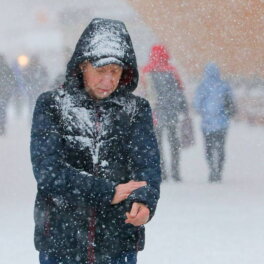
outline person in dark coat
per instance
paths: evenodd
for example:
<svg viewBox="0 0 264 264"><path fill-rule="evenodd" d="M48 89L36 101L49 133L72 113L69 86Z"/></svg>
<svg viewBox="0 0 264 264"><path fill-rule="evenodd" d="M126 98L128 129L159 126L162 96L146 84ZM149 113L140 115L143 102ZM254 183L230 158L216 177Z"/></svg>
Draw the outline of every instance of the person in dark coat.
<svg viewBox="0 0 264 264"><path fill-rule="evenodd" d="M27 92L29 106L29 110L30 120L32 117L32 115L35 104L37 99L40 94L47 90L49 78L48 77L48 73L46 67L41 63L39 57L36 55L30 56L29 63L24 67L23 71L23 75L25 88Z"/></svg>
<svg viewBox="0 0 264 264"><path fill-rule="evenodd" d="M137 252L144 249L144 225L153 217L159 197L161 179L158 147L153 129L151 109L147 101L132 94L138 84L138 73L136 59L131 40L125 26L121 21L97 18L90 23L81 36L67 66L66 79L63 87L41 94L37 101L33 118L31 138L31 158L38 189L35 206L35 245L40 254L40 263L79 263L83 264L98 263L102 264L127 263L136 264Z"/></svg>
<svg viewBox="0 0 264 264"><path fill-rule="evenodd" d="M180 153L181 142L180 144L179 122L180 116L183 120L189 118L187 103L184 93L183 85L175 67L169 63L169 54L164 45L154 45L151 50L148 64L143 69L143 76L144 80L147 80L146 76L150 76L146 85L150 92L146 92L153 98L149 100L152 102L155 114L156 126L156 131L160 149L161 151L163 150L161 157L162 158L161 163L163 179L167 179L169 172L166 168L165 163L165 155L163 145L163 137L167 131L167 139L170 147L171 161L171 168L172 178L176 181L181 181L180 171L179 167ZM156 95L154 99L154 94Z"/></svg>
<svg viewBox="0 0 264 264"><path fill-rule="evenodd" d="M14 89L16 85L16 82L12 71L8 65L3 55L0 55L0 135L4 135L6 131L6 124L7 120L6 115L7 117L7 111L8 103L12 95Z"/></svg>
<svg viewBox="0 0 264 264"><path fill-rule="evenodd" d="M202 127L205 143L206 158L210 169L209 182L220 182L222 179L222 174L225 157L225 151L224 149L226 136L230 121L230 118L235 114L235 105L231 88L227 82L221 79L220 75L220 71L218 67L215 63L209 63L205 66L203 79L197 88L194 100L194 107L201 116L202 120Z"/></svg>

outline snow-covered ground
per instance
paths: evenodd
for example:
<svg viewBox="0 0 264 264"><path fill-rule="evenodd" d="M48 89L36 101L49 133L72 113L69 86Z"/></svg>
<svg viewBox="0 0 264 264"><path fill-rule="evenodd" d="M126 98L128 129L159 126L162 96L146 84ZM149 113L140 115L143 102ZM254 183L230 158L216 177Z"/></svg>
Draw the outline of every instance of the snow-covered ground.
<svg viewBox="0 0 264 264"><path fill-rule="evenodd" d="M201 134L199 128L199 119L195 117L195 126L196 142L195 146L183 151L181 167L183 182L177 184L171 181L162 184L161 198L156 215L147 226L145 250L139 254L139 263L146 264L246 264L264 264L263 248L264 244L264 152L263 127L253 127L240 123L232 123L227 140L227 159L223 184L208 184L207 179L207 167L205 162ZM10 119L7 136L0 138L0 158L1 162L0 191L0 232L0 264L37 264L37 255L33 243L33 205L36 187L31 170L31 166L29 158L29 125L25 116L17 119L11 110L9 114Z"/></svg>

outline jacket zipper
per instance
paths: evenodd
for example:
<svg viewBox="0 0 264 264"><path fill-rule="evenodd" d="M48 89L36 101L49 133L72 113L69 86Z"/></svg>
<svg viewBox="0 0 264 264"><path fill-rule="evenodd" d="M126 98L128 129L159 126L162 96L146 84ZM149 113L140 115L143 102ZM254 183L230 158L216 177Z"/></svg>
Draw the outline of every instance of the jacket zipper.
<svg viewBox="0 0 264 264"><path fill-rule="evenodd" d="M95 263L96 260L95 255L95 247L94 249L95 244L95 240L96 220L96 212L92 207L90 211L90 216L88 220L88 247L87 251L88 255L88 263L91 264ZM94 135L94 149L96 149L98 142L97 143L99 133L101 128L100 117L100 112L98 109L97 105L95 105L95 126L96 132ZM96 178L98 176L99 170L98 162L93 166L93 171Z"/></svg>
<svg viewBox="0 0 264 264"><path fill-rule="evenodd" d="M44 234L45 236L49 236L50 234L51 227L50 226L50 206L51 200L49 197L46 201L46 203L44 213Z"/></svg>

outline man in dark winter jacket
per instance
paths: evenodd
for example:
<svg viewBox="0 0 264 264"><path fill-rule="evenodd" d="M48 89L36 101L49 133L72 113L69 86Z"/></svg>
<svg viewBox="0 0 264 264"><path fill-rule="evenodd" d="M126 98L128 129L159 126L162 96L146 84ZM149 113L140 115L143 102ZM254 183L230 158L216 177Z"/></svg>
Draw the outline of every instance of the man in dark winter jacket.
<svg viewBox="0 0 264 264"><path fill-rule="evenodd" d="M77 44L72 57L67 66L66 79L63 87L43 94L38 98L34 113L31 138L31 154L34 174L38 185L38 191L35 206L35 246L40 252L40 263L79 263L83 264L98 263L102 264L117 263L136 263L137 252L144 248L144 224L148 222L154 214L159 197L160 175L159 154L157 144L153 130L151 110L147 101L132 94L138 83L138 73L135 55L130 37L123 23L119 21L98 18L93 20L84 31Z"/></svg>

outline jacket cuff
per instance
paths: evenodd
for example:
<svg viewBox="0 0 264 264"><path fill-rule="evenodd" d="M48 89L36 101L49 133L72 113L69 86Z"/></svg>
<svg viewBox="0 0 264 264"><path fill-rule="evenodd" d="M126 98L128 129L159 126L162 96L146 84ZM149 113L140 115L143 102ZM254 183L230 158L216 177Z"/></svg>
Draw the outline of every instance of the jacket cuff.
<svg viewBox="0 0 264 264"><path fill-rule="evenodd" d="M132 203L135 202L142 203L146 205L149 208L150 212L150 217L149 222L154 215L159 197L159 192L153 188L149 186L144 186L134 191L128 198Z"/></svg>

